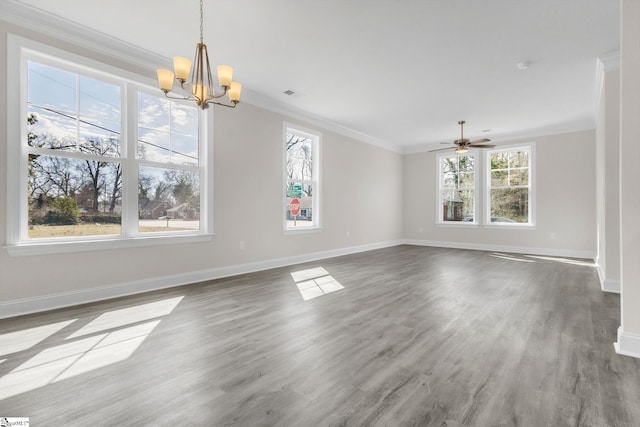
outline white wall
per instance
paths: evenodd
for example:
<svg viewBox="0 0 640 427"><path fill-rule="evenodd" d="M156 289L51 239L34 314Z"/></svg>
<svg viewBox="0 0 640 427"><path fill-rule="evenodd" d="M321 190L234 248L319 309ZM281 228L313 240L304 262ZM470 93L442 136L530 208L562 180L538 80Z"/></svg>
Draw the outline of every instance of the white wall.
<svg viewBox="0 0 640 427"><path fill-rule="evenodd" d="M595 158L596 152L595 131L580 132L546 136L518 141L500 141L498 146L530 142L535 142L536 158L536 176L535 191L537 202L536 226L532 229L494 228L441 225L436 225L436 210L437 174L436 153L429 152L406 155L404 161L404 236L419 243L456 247L503 250L594 258L596 251L596 221Z"/></svg>
<svg viewBox="0 0 640 427"><path fill-rule="evenodd" d="M210 242L34 256L10 256L4 248L0 250L0 316L102 297L222 275L243 270L234 266L248 265L251 269L298 260L300 256L325 256L333 252L345 252L396 242L402 238L402 155L245 103L233 110L216 107L214 137L214 238ZM322 136L322 229L319 233L287 235L282 232L282 175L283 121L319 131ZM9 31L80 54L88 53L72 44L56 41L0 21L0 69L6 70L6 36ZM6 100L3 96L0 108L0 212L6 212L7 193L16 189L6 188L7 156ZM150 76L154 71L140 69L96 53L93 58ZM1 214L0 241L7 242L6 222ZM6 80L3 73L0 82L0 93L6 94ZM245 250L240 250L240 242L244 242Z"/></svg>
<svg viewBox="0 0 640 427"><path fill-rule="evenodd" d="M637 140L640 133L640 46L640 3L636 0L622 0L621 17L622 30L621 43L621 65L620 70L621 100L620 107L621 123L620 134L621 138L620 155L620 196L621 286L621 325L618 331L618 340L615 348L619 353L640 357L640 268L640 225L638 221L640 210L640 193L638 186L640 179L640 145Z"/></svg>

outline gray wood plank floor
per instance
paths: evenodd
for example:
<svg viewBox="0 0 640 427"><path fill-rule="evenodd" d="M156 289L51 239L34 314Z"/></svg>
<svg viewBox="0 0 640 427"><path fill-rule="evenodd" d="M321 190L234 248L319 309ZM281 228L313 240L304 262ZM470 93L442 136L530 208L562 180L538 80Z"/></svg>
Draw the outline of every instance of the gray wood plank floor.
<svg viewBox="0 0 640 427"><path fill-rule="evenodd" d="M640 360L616 355L612 345L619 322L619 296L600 292L596 271L588 262L450 249L400 246L44 313L0 321L0 416L30 416L30 425L250 426L640 426ZM307 296L328 291L323 295L304 301L293 276Z"/></svg>

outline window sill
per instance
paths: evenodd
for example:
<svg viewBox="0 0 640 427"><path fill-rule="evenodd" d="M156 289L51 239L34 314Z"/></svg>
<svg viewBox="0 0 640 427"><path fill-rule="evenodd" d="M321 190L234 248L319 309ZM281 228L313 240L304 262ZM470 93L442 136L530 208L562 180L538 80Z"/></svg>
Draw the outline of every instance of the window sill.
<svg viewBox="0 0 640 427"><path fill-rule="evenodd" d="M147 236L132 238L121 238L106 240L78 241L34 243L30 243L18 245L8 245L3 247L10 256L25 256L53 254L118 249L140 247L158 246L211 241L213 238L213 234L201 234L199 235L163 236Z"/></svg>
<svg viewBox="0 0 640 427"><path fill-rule="evenodd" d="M499 223L496 222L484 225L485 228L496 229L516 229L535 230L535 224L510 223Z"/></svg>
<svg viewBox="0 0 640 427"><path fill-rule="evenodd" d="M306 228L290 229L284 229L283 232L286 235L310 234L315 233L319 233L323 230L322 229L321 227L304 227Z"/></svg>
<svg viewBox="0 0 640 427"><path fill-rule="evenodd" d="M444 222L436 223L437 228L438 227L449 228L477 228L481 225L479 223L473 222L453 221L451 222Z"/></svg>

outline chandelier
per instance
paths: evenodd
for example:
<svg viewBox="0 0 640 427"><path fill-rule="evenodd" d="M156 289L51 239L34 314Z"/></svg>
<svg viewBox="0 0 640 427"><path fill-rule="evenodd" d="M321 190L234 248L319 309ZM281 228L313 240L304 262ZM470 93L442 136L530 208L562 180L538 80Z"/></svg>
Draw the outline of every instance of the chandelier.
<svg viewBox="0 0 640 427"><path fill-rule="evenodd" d="M173 60L175 73L166 69L158 69L157 73L160 88L167 98L193 101L204 110L211 104L221 105L226 107L233 108L240 102L241 84L232 80L233 68L226 65L217 66L218 83L223 92L217 94L214 89L207 48L203 41L203 0L200 0L200 41L196 47L193 70L191 67L192 63L188 58L176 56ZM172 92L175 79L179 82L182 90L187 96L174 95ZM228 94L231 105L216 101L214 101Z"/></svg>

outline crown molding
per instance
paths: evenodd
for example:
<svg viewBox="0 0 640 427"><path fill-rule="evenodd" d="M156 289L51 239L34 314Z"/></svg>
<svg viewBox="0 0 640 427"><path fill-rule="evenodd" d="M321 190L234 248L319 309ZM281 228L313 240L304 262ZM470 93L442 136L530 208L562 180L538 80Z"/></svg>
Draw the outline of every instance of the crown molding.
<svg viewBox="0 0 640 427"><path fill-rule="evenodd" d="M332 132L396 153L402 154L403 150L400 146L373 137L364 133L351 129L330 121L322 117L294 107L252 90L243 88L243 101L253 105L285 116L288 118L296 119Z"/></svg>
<svg viewBox="0 0 640 427"><path fill-rule="evenodd" d="M167 58L124 41L105 34L77 23L43 11L30 5L23 4L14 0L0 1L0 19L12 25L29 30L71 45L98 52L102 54L130 64L140 68L150 70L155 76L155 70L167 62Z"/></svg>
<svg viewBox="0 0 640 427"><path fill-rule="evenodd" d="M23 4L15 0L2 0L0 4L0 19L12 25L33 31L71 45L91 50L148 71L150 75L155 75L156 70L164 66L171 61L170 59L77 23L43 11L30 5ZM400 146L373 137L364 133L351 129L330 121L325 118L296 108L252 90L245 86L243 90L243 102L308 123L329 131L397 153L403 152Z"/></svg>
<svg viewBox="0 0 640 427"><path fill-rule="evenodd" d="M502 145L525 142L539 138L551 136L589 131L595 130L595 122L587 118L585 119L572 122L543 127L522 130L522 131L491 135L491 143L498 145L497 149ZM428 152L432 150L443 148L443 146L436 143L424 143L426 144L413 145L405 148L402 154L415 154ZM455 147L451 144L451 153Z"/></svg>
<svg viewBox="0 0 640 427"><path fill-rule="evenodd" d="M602 66L602 70L606 72L607 71L618 69L620 68L620 51L614 51L602 55L598 57L598 61Z"/></svg>

